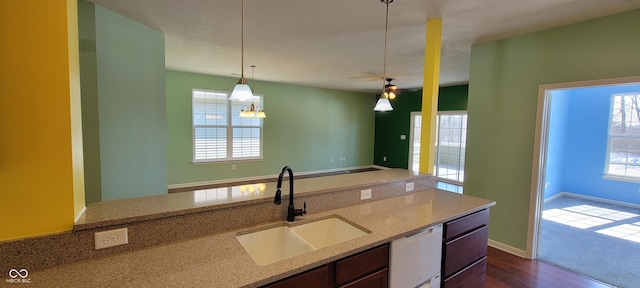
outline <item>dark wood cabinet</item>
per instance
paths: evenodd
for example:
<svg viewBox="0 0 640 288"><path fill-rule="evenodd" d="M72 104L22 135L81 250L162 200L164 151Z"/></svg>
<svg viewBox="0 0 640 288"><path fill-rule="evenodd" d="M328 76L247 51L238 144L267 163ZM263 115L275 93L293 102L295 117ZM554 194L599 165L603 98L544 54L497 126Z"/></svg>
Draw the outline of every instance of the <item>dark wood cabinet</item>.
<svg viewBox="0 0 640 288"><path fill-rule="evenodd" d="M344 259L335 262L336 280L336 285L341 286L350 282L354 281L374 272L382 270L387 268L389 263L389 250L388 245L383 245Z"/></svg>
<svg viewBox="0 0 640 288"><path fill-rule="evenodd" d="M443 287L483 287L485 279L489 216L489 209L482 210L445 223L444 228L442 265Z"/></svg>
<svg viewBox="0 0 640 288"><path fill-rule="evenodd" d="M343 288L384 288L388 287L388 268L379 271L359 279L339 287Z"/></svg>
<svg viewBox="0 0 640 288"><path fill-rule="evenodd" d="M270 288L284 288L297 287L320 288L325 288L329 287L330 280L329 275L329 268L327 264L318 268L308 271L301 273L278 282L274 283L264 286Z"/></svg>
<svg viewBox="0 0 640 288"><path fill-rule="evenodd" d="M444 286L449 287L481 288L484 287L485 277L486 273L487 257L485 256L471 265L466 267L462 270L448 278L444 282Z"/></svg>
<svg viewBox="0 0 640 288"><path fill-rule="evenodd" d="M323 288L327 287L372 288L387 288L388 286L389 245L385 244L368 250L333 262L315 269L298 274L277 282L264 286L269 288L294 287L304 287Z"/></svg>

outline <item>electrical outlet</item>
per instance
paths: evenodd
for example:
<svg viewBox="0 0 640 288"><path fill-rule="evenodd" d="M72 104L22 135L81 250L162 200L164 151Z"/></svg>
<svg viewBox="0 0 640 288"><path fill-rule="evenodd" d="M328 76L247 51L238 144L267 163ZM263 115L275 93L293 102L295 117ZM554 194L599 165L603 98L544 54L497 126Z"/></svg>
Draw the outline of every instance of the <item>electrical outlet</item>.
<svg viewBox="0 0 640 288"><path fill-rule="evenodd" d="M236 170L236 165L234 164L232 164L231 167L232 170Z"/></svg>
<svg viewBox="0 0 640 288"><path fill-rule="evenodd" d="M409 192L414 190L414 182L410 182L405 184L406 192Z"/></svg>
<svg viewBox="0 0 640 288"><path fill-rule="evenodd" d="M387 157L385 155L383 158L383 161L387 162L385 161L387 161Z"/></svg>
<svg viewBox="0 0 640 288"><path fill-rule="evenodd" d="M97 232L94 234L95 244L95 250L121 245L128 244L128 232L127 228L120 228L122 229L108 230L110 231Z"/></svg>
<svg viewBox="0 0 640 288"><path fill-rule="evenodd" d="M370 199L372 195L372 189L364 189L366 190L361 190L361 194L360 199L363 200Z"/></svg>

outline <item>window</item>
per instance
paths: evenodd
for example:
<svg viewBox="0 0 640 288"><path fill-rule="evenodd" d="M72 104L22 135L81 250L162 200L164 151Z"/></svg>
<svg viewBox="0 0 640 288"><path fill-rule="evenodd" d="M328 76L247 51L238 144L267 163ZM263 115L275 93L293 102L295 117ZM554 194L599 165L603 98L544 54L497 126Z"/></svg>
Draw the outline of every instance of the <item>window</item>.
<svg viewBox="0 0 640 288"><path fill-rule="evenodd" d="M446 112L438 112L436 126L436 147L435 172L437 179L457 183L464 183L465 152L466 146L467 122L467 111L448 111Z"/></svg>
<svg viewBox="0 0 640 288"><path fill-rule="evenodd" d="M410 116L411 118L411 132L410 139L411 137L410 146L409 167L410 171L419 172L420 152L421 127L422 121L421 112L411 112Z"/></svg>
<svg viewBox="0 0 640 288"><path fill-rule="evenodd" d="M640 91L639 93L623 94L616 94L612 95L609 131L608 135L607 158L605 166L605 176L609 176L615 178L625 178L638 181L640 180Z"/></svg>
<svg viewBox="0 0 640 288"><path fill-rule="evenodd" d="M464 182L464 167L466 143L467 123L467 111L451 111L449 112L438 112L436 121L436 149L434 173L438 180L451 182L456 184L460 184ZM421 128L422 118L420 112L411 112L411 135L409 164L409 168L413 171L419 171L420 146Z"/></svg>
<svg viewBox="0 0 640 288"><path fill-rule="evenodd" d="M251 102L229 101L227 92L194 89L192 93L193 155L193 162L204 162L238 160L262 159L262 118L242 118L238 116L242 108L247 109ZM262 107L262 96L256 96L253 102Z"/></svg>

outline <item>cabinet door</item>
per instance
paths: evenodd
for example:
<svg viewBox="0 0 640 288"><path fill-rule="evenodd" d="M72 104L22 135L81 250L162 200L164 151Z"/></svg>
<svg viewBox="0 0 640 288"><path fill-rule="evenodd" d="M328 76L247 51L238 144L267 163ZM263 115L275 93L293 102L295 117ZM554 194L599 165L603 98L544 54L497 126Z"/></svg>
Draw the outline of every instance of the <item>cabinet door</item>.
<svg viewBox="0 0 640 288"><path fill-rule="evenodd" d="M338 286L351 282L368 274L387 267L389 262L389 245L384 245L379 247L378 247L344 259L336 262L336 282Z"/></svg>
<svg viewBox="0 0 640 288"><path fill-rule="evenodd" d="M384 269L377 272L357 280L340 287L342 288L384 288L388 287L388 269Z"/></svg>
<svg viewBox="0 0 640 288"><path fill-rule="evenodd" d="M444 287L451 287L480 288L484 287L487 261L488 258L484 257L475 263L445 280L444 283Z"/></svg>
<svg viewBox="0 0 640 288"><path fill-rule="evenodd" d="M479 227L489 224L489 209L485 209L475 213L453 220L447 223L444 228L444 239L447 241L460 236Z"/></svg>
<svg viewBox="0 0 640 288"><path fill-rule="evenodd" d="M294 287L317 288L325 288L329 287L329 269L327 265L320 267L313 270L301 273L275 283L269 284L262 287L275 288L287 288Z"/></svg>
<svg viewBox="0 0 640 288"><path fill-rule="evenodd" d="M488 226L483 227L463 236L455 239L446 243L444 249L444 263L443 272L444 278L446 278L483 257L486 256L487 252Z"/></svg>

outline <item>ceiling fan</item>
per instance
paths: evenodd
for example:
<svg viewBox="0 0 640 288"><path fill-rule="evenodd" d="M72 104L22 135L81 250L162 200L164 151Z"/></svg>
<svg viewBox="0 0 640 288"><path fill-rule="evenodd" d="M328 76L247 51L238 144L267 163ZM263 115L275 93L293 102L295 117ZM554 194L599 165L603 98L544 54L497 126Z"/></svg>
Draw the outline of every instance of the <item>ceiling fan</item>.
<svg viewBox="0 0 640 288"><path fill-rule="evenodd" d="M391 81L393 81L393 78L385 78L385 81L387 81L387 84L384 85L384 92L383 92L388 99L392 100L396 98L396 97L399 93L400 92L396 85L392 84Z"/></svg>

